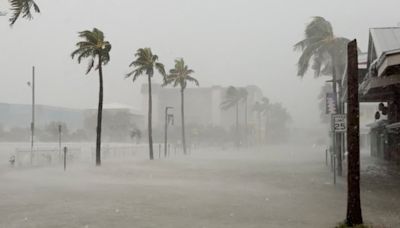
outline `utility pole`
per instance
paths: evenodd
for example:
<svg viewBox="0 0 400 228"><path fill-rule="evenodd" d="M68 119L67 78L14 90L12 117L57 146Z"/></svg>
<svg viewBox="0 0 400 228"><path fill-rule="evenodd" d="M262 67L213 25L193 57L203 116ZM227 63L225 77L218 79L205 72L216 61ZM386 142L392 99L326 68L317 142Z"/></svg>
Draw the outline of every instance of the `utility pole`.
<svg viewBox="0 0 400 228"><path fill-rule="evenodd" d="M32 89L32 113L31 130L31 151L30 158L31 166L33 163L33 159L34 141L35 123L35 66L33 66L32 69L32 83L28 82L28 84Z"/></svg>
<svg viewBox="0 0 400 228"><path fill-rule="evenodd" d="M164 154L166 158L167 156L167 148L168 132L169 116L168 111L169 109L173 109L173 107L167 106L165 109L165 127L164 131L165 129L164 136Z"/></svg>
<svg viewBox="0 0 400 228"><path fill-rule="evenodd" d="M358 82L358 65L357 42L358 41L354 40L348 44L348 67L347 71L348 77L348 100L347 105L348 113L347 111L348 125L347 130L348 152L348 188L347 205L346 224L352 227L363 223L361 207L360 192L360 159L359 136L359 95L358 91L359 87Z"/></svg>
<svg viewBox="0 0 400 228"><path fill-rule="evenodd" d="M60 123L58 126L59 140L59 153L61 157L62 149L61 143L62 139L62 126Z"/></svg>

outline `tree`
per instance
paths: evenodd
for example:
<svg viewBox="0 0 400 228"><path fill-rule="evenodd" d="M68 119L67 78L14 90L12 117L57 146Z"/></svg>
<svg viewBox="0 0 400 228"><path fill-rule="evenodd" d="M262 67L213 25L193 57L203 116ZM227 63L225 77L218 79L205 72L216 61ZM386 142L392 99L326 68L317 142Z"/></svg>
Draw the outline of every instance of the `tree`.
<svg viewBox="0 0 400 228"><path fill-rule="evenodd" d="M127 78L133 75L133 82L135 82L138 77L143 74L146 74L148 78L148 128L149 148L149 152L150 160L154 159L153 149L152 128L152 92L151 79L154 74L155 69L163 76L164 80L166 75L164 65L158 61L158 56L153 54L150 48L139 48L135 54L136 59L128 66L135 69L126 75Z"/></svg>
<svg viewBox="0 0 400 228"><path fill-rule="evenodd" d="M33 11L37 12L35 13L40 13L40 9L34 0L8 0L11 6L12 14L11 18L9 19L10 23L11 26L15 24L19 17L22 17L27 19L30 20L33 18Z"/></svg>
<svg viewBox="0 0 400 228"><path fill-rule="evenodd" d="M233 107L235 107L236 120L235 129L235 142L236 146L239 146L240 144L239 139L240 141L239 134L239 103L242 99L241 93L240 93L239 89L236 88L232 86L229 86L225 94L225 99L220 105L220 106L223 110L227 110Z"/></svg>
<svg viewBox="0 0 400 228"><path fill-rule="evenodd" d="M196 84L196 86L199 86L199 82L195 78L190 75L194 73L194 71L187 66L184 61L182 57L181 59L176 59L175 61L175 65L174 69L171 69L165 80L164 85L171 84L175 87L179 85L180 86L181 102L181 108L182 138L182 142L183 150L184 154L187 154L186 147L185 129L184 110L184 90L186 89L187 85L188 82L192 82Z"/></svg>
<svg viewBox="0 0 400 228"><path fill-rule="evenodd" d="M61 124L62 134L63 135L68 135L69 133L69 131L66 123L62 122L59 122L53 121L49 123L44 127L45 138L46 138L53 141L57 140L59 136L59 127Z"/></svg>
<svg viewBox="0 0 400 228"><path fill-rule="evenodd" d="M270 103L268 98L267 97L263 97L261 100L261 110L263 114L265 121L265 127L264 132L265 136L264 138L268 137L267 136L268 130L268 126L270 115Z"/></svg>
<svg viewBox="0 0 400 228"><path fill-rule="evenodd" d="M278 142L287 138L289 131L288 126L287 126L292 120L291 116L285 107L283 107L281 103L273 103L269 105L268 109L268 125L269 131L268 137L270 141L274 142Z"/></svg>
<svg viewBox="0 0 400 228"><path fill-rule="evenodd" d="M312 21L306 26L304 39L294 45L294 49L302 51L302 53L298 61L298 76L303 77L308 70L311 59L313 60L312 68L314 71L315 78L324 75L332 75L332 85L334 97L338 100L337 85L337 81L341 85L340 81L342 76L343 76L347 60L347 44L349 43L349 39L342 37L335 37L331 23L322 17L314 17ZM337 157L338 161L338 175L341 176L342 172L342 163L341 152L339 152ZM343 111L342 105L337 105L336 109L340 112ZM338 146L339 148L341 144L341 138L338 134ZM340 98L342 92L340 88L339 96Z"/></svg>
<svg viewBox="0 0 400 228"><path fill-rule="evenodd" d="M240 88L239 91L239 95L241 99L241 100L244 104L244 116L245 134L245 142L247 147L248 145L248 92L246 88Z"/></svg>
<svg viewBox="0 0 400 228"><path fill-rule="evenodd" d="M72 52L71 56L73 59L76 55L79 64L83 58L89 58L89 64L86 73L87 75L93 69L96 63L95 71L96 69L99 73L99 91L98 110L97 117L96 140L96 165L99 166L101 165L101 139L102 121L103 99L103 72L102 67L108 63L110 59L111 44L107 41L105 39L103 32L96 28L91 31L87 30L79 32L79 38L84 39L76 44L77 49L73 52ZM97 63L94 62L97 60Z"/></svg>
<svg viewBox="0 0 400 228"><path fill-rule="evenodd" d="M135 138L136 138L136 142L138 145L142 135L142 133L140 129L134 128L136 129L131 130L129 136L130 134L130 138L133 140Z"/></svg>

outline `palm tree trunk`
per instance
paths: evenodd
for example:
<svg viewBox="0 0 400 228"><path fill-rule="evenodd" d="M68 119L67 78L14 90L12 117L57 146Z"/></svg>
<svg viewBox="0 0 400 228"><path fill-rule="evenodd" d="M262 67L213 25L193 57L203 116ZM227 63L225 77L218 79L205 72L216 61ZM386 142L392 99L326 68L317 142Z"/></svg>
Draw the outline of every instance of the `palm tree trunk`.
<svg viewBox="0 0 400 228"><path fill-rule="evenodd" d="M153 152L153 148L152 129L152 92L151 81L151 77L152 76L148 75L148 93L149 98L148 103L148 129L149 147L149 154L150 160L153 160L154 158Z"/></svg>
<svg viewBox="0 0 400 228"><path fill-rule="evenodd" d="M182 87L181 92L181 113L182 129L182 141L183 151L185 155L187 154L186 147L185 129L185 125L184 112L184 90Z"/></svg>
<svg viewBox="0 0 400 228"><path fill-rule="evenodd" d="M348 119L347 137L348 145L348 188L346 224L352 227L363 223L361 207L360 192L360 159L359 136L359 109L358 86L358 68L357 45L356 41L351 41L348 46L348 98L347 107L348 111L347 115Z"/></svg>
<svg viewBox="0 0 400 228"><path fill-rule="evenodd" d="M248 142L248 102L247 97L246 95L245 104L245 139L246 147L247 147L249 143Z"/></svg>
<svg viewBox="0 0 400 228"><path fill-rule="evenodd" d="M340 147L341 149L341 137L340 133L333 132L333 137L336 137L336 140L334 140L335 144L334 146L335 150L334 152L337 156L337 172L338 176L342 176L342 153ZM332 73L333 81L332 79L333 93L336 100L336 109L337 113L341 113L340 107L339 103L341 98L339 97L338 99L337 86L337 80L336 65L336 61L335 57L332 53L331 55L332 63Z"/></svg>
<svg viewBox="0 0 400 228"><path fill-rule="evenodd" d="M239 141L240 140L239 133L239 103L236 103L236 138L235 136L236 140L236 145L238 148L240 144Z"/></svg>
<svg viewBox="0 0 400 228"><path fill-rule="evenodd" d="M265 125L264 134L265 144L268 144L268 118L269 118L268 114L268 110L266 110L265 117Z"/></svg>
<svg viewBox="0 0 400 228"><path fill-rule="evenodd" d="M100 166L101 164L101 138L102 124L102 120L103 100L103 81L102 62L100 54L99 56L99 88L100 86L99 91L98 112L97 119L96 138L96 166Z"/></svg>

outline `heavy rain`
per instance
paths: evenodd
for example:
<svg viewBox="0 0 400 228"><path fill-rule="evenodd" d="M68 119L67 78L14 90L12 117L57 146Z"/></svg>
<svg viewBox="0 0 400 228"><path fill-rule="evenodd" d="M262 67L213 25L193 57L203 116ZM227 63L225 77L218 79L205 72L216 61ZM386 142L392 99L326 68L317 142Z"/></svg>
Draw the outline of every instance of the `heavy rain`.
<svg viewBox="0 0 400 228"><path fill-rule="evenodd" d="M217 0L150 0L146 1L72 0L0 0L0 75L3 79L0 85L0 228L104 228L115 227L160 228L250 228L323 227L400 228L400 31L399 2L394 0L337 1L319 0L298 1L292 0Z"/></svg>

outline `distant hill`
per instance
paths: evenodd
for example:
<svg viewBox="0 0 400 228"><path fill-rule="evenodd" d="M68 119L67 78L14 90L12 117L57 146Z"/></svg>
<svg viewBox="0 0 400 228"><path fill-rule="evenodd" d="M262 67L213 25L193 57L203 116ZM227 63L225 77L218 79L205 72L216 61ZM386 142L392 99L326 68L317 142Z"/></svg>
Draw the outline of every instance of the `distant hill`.
<svg viewBox="0 0 400 228"><path fill-rule="evenodd" d="M81 128L83 126L84 116L84 111L79 109L74 109L42 105L36 105L35 112L35 118L36 126L40 127L54 121L58 121L66 123L70 130ZM20 104L16 104L0 103L0 122L5 128L20 127L29 127L31 122L32 109L32 105Z"/></svg>

